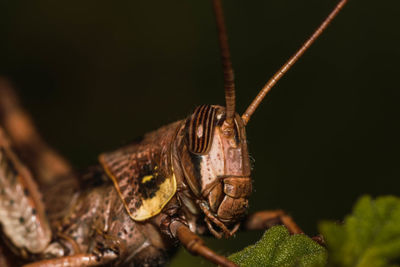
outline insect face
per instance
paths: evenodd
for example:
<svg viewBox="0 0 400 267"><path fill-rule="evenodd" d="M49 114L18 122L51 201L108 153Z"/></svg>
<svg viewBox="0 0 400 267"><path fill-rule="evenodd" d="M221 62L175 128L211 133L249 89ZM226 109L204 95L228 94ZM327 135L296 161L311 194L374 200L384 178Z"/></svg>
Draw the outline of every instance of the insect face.
<svg viewBox="0 0 400 267"><path fill-rule="evenodd" d="M245 130L244 125L240 116L236 114L233 127L224 128L224 122L226 118L225 108L220 106L203 105L196 108L193 114L187 118L185 126L185 136L181 152L182 166L186 179L191 189L198 199L202 209L206 209L216 219L225 224L231 224L241 219L245 213L248 205L248 198L251 192L250 164L249 160Z"/></svg>

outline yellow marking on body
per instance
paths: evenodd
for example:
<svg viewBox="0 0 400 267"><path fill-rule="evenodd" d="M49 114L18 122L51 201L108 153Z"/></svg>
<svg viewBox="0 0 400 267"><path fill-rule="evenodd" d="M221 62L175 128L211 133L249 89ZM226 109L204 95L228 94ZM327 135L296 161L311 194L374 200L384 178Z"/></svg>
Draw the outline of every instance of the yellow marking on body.
<svg viewBox="0 0 400 267"><path fill-rule="evenodd" d="M161 184L159 188L155 194L155 196L149 199L142 200L142 205L136 210L135 210L134 214L130 214L131 218L137 221L142 221L152 217L158 214L175 194L177 186L176 183L176 178L173 172L171 177L167 177L163 183Z"/></svg>
<svg viewBox="0 0 400 267"><path fill-rule="evenodd" d="M144 176L142 179L142 184L146 183L152 180L154 177L153 175L146 175L148 176Z"/></svg>
<svg viewBox="0 0 400 267"><path fill-rule="evenodd" d="M111 172L104 159L104 155L103 154L99 156L99 160L104 169L106 173L111 179L118 194L120 198L123 203L126 210L130 217L135 221L143 221L152 217L160 213L164 207L172 198L175 194L177 189L177 184L175 175L172 168L172 174L170 177L166 177L163 183L159 187L159 188L155 194L155 196L149 199L143 199L140 208L135 208L133 212L130 212L129 207L124 198L121 192L119 187L118 182L115 177ZM142 179L144 179L148 176L146 176Z"/></svg>

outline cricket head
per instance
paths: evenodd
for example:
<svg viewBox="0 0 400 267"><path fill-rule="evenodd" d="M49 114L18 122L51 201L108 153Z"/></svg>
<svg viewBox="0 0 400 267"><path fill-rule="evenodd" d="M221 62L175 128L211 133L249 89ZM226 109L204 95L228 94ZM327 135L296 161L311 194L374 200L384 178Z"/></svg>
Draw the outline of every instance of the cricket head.
<svg viewBox="0 0 400 267"><path fill-rule="evenodd" d="M241 117L235 111L235 91L234 74L229 51L228 41L222 8L221 1L213 0L216 18L223 71L226 107L206 105L198 106L192 115L186 120L185 129L185 143L180 156L185 177L187 182L197 198L197 203L205 215L205 220L210 231L217 237L230 236L238 229L240 220L246 212L248 204L248 198L251 192L250 166L245 133L245 127L253 114L271 89L285 74L321 34L346 3L348 0L341 0L331 13L303 45L273 76L264 86ZM222 232L218 232L214 226L218 227Z"/></svg>
<svg viewBox="0 0 400 267"><path fill-rule="evenodd" d="M248 205L248 199L252 190L252 182L250 176L251 171L246 138L245 127L240 116L236 113L228 126L227 122L226 107L211 105L201 105L186 119L184 130L184 141L180 154L181 164L187 183L197 199L197 203L205 215L205 220L210 231L220 238L221 234L215 229L215 225L221 229L225 236L230 236L237 227L233 226L232 231L227 228L240 221L246 213Z"/></svg>

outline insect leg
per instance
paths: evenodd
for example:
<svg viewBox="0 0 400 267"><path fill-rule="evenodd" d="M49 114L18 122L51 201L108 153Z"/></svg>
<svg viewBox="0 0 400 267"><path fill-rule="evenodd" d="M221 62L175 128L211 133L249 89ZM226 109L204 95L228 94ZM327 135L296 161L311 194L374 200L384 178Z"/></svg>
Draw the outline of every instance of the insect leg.
<svg viewBox="0 0 400 267"><path fill-rule="evenodd" d="M12 86L5 78L0 77L0 125L2 125L9 136L17 153L32 171L43 194L49 216L51 217L56 210L64 210L70 202L77 185L77 180L69 163L44 142L37 131L30 117L21 106Z"/></svg>
<svg viewBox="0 0 400 267"><path fill-rule="evenodd" d="M0 77L0 116L3 127L4 127L17 150L24 156L24 160L32 168L33 172L37 174L37 178L44 182L50 181L55 177L65 176L71 172L71 168L68 162L51 149L41 138L36 129L30 117L20 105L18 98L9 82L7 80Z"/></svg>
<svg viewBox="0 0 400 267"><path fill-rule="evenodd" d="M295 234L303 233L299 226L295 223L293 219L282 210L268 210L264 211L260 211L252 214L247 217L243 224L245 230L264 230L269 228L275 225L283 224L288 229L290 233Z"/></svg>
<svg viewBox="0 0 400 267"><path fill-rule="evenodd" d="M50 267L57 266L70 267L83 266L81 267L90 266L96 266L103 265L109 263L117 257L115 254L105 255L101 258L99 258L95 255L91 254L78 254L74 255L68 256L52 259L44 260L24 265L23 267Z"/></svg>
<svg viewBox="0 0 400 267"><path fill-rule="evenodd" d="M51 233L39 191L35 182L30 172L20 161L12 149L11 143L0 126L0 221L3 232L13 246L21 253L25 251L32 253L39 253L43 251L49 243L51 238Z"/></svg>
<svg viewBox="0 0 400 267"><path fill-rule="evenodd" d="M220 266L227 267L237 267L237 265L223 256L219 255L204 245L204 243L202 239L191 231L187 226L182 223L178 221L173 221L170 225L171 232L174 236L178 238L185 248L192 254L201 256L210 261Z"/></svg>

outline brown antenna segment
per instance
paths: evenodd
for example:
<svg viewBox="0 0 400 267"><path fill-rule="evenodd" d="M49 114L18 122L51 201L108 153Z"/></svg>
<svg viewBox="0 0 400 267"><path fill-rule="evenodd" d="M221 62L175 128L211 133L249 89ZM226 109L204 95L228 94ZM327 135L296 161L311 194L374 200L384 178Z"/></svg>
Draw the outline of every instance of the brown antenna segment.
<svg viewBox="0 0 400 267"><path fill-rule="evenodd" d="M327 27L347 2L347 0L341 0L334 9L306 42L302 46L274 75L264 86L242 116L243 121L246 126L251 116L255 111L262 101L266 95L271 89L284 75L294 64L304 53L321 34Z"/></svg>
<svg viewBox="0 0 400 267"><path fill-rule="evenodd" d="M221 57L223 68L224 78L224 82L226 105L226 124L232 126L233 124L233 120L235 112L235 93L234 74L231 61L230 55L227 35L226 28L224 20L224 16L222 7L221 0L213 0L213 3L217 26L219 42L221 53Z"/></svg>

